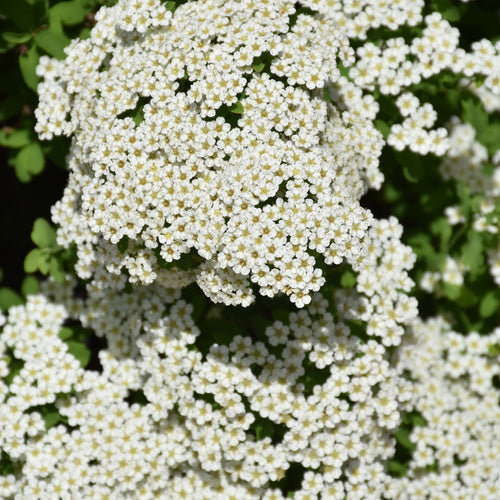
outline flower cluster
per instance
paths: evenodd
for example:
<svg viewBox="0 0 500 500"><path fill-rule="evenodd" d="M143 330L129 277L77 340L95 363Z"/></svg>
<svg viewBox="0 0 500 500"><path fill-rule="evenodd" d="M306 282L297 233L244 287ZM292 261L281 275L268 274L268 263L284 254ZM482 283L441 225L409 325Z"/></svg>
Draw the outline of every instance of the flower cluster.
<svg viewBox="0 0 500 500"><path fill-rule="evenodd" d="M125 272L130 283L149 284L157 281L168 287L180 287L195 280L213 301L247 305L254 300L252 283L267 297L283 291L299 307L309 302L311 292L317 291L325 281L312 253L317 251L328 264L345 261L357 269L366 251L364 239L372 217L358 202L368 186L380 186L382 178L377 165L384 140L371 122L379 107L339 73L338 60L348 66L354 57L341 28L320 12L296 11L294 2L282 0L231 2L222 1L186 2L171 13L158 1L137 1L99 10L89 39L70 44L64 62L43 58L37 72L45 79L39 86L40 103L36 113L38 134L46 140L59 133L74 136L69 160L70 178L63 197L53 208L53 221L59 224L58 241L65 246L76 242L78 253L77 275L87 280L101 268L116 274ZM190 262L184 273L177 265L183 256Z"/></svg>
<svg viewBox="0 0 500 500"><path fill-rule="evenodd" d="M333 319L341 313L321 295L315 294L309 307L265 326L256 342L250 330L201 350L197 340L205 335L192 320L193 307L174 295L159 297L160 286L134 288L133 294L99 291L99 298L75 299L72 285L45 284L45 295L31 296L25 306L11 307L0 334L1 366L1 397L2 447L14 470L0 481L1 498L102 498L106 496L134 498L178 498L195 493L203 499L232 497L282 499L282 492L271 485L293 473L296 462L304 469L296 498L430 498L429 492L453 492L453 498L494 497L499 477L496 463L500 435L498 393L491 380L500 374L498 355L492 354L500 343L500 329L487 336L463 335L451 331L445 320L415 321L400 347L391 356L380 343L358 339L345 321ZM69 349L63 326L77 320L106 340L107 347L99 352L100 372L84 370ZM410 438L415 445L407 477L398 480L387 473L387 462L395 453L394 433L400 424L401 412L418 412L426 425L413 428ZM306 380L316 370L315 386ZM41 405L49 405L53 410L40 412ZM141 393L140 404L130 399Z"/></svg>
<svg viewBox="0 0 500 500"><path fill-rule="evenodd" d="M449 145L446 128L432 128L438 116L430 103L421 104L411 88L440 73L463 75L462 85L468 87L484 101L487 111L498 109L498 97L500 93L500 44L483 39L473 43L469 53L459 46L460 32L437 12L428 15L423 18L421 12L424 1L416 1L397 2L397 6L387 3L378 10L373 8L372 2L366 1L355 2L357 8L348 10L342 7L343 2L336 2L337 9L329 14L342 26L346 28L349 38L364 41L368 30L385 25L394 30L403 25L414 26L423 22L422 34L406 42L403 37L393 37L379 44L368 42L362 43L356 51L356 62L348 73L355 84L368 91L378 90L382 95L398 96L395 102L403 119L402 123L392 125L387 143L399 151L406 148L423 155L430 153L440 156L446 152ZM478 89L473 82L475 78L481 78L483 85Z"/></svg>
<svg viewBox="0 0 500 500"><path fill-rule="evenodd" d="M358 272L356 290L346 290L340 289L335 291L335 298L343 318L350 320L360 320L366 322L367 326L366 331L368 335L380 338L385 346L398 345L405 330L405 326L411 323L417 315L417 302L415 298L407 295L414 283L409 277L407 271L413 267L415 260L415 256L410 247L402 244L400 240L403 228L393 216L389 219L377 220L369 230L369 252L364 267Z"/></svg>
<svg viewBox="0 0 500 500"><path fill-rule="evenodd" d="M486 197L485 204L480 210L485 213L489 213L486 204L494 203L500 196L500 152L490 156L486 147L477 140L475 128L467 123L463 123L455 116L449 124L450 132L450 147L440 167L440 173L445 180L461 181L467 186L471 193L476 194L481 193ZM477 231L484 230L484 218L473 223ZM487 174L484 167L490 161L494 169ZM457 214L458 219L461 219L461 215Z"/></svg>
<svg viewBox="0 0 500 500"><path fill-rule="evenodd" d="M425 321L416 321L398 353L401 368L407 370L414 381L411 406L425 419L425 426L416 426L409 437L415 445L415 450L409 464L407 477L393 483L391 494L393 498L409 499L446 498L462 499L475 498L495 499L498 495L500 473L498 458L500 451L500 422L499 389L493 385L493 379L500 374L500 358L497 354L500 340L500 329L495 329L489 336L472 332L465 336L451 330L450 326L441 317Z"/></svg>
<svg viewBox="0 0 500 500"><path fill-rule="evenodd" d="M325 498L363 498L380 496L389 477L384 471L384 464L394 453L393 433L399 424L399 413L411 396L410 385L393 366L384 347L373 340L362 342L350 333L348 324L334 319L332 306L321 295L314 295L310 307L266 326L257 342L247 332L222 343L213 343L205 353L197 348L197 338L204 335L191 318L192 306L172 295L160 297L156 285L134 289L132 294L99 291L99 298L73 299L71 287L47 283L45 293L54 297L51 303L42 295L30 296L27 305L11 308L0 338L3 355L2 374L4 379L20 361L23 365L7 384L2 383L2 427L1 446L13 464L14 472L1 480L1 498L55 498L103 498L105 494L130 498L180 498L195 491L202 498L212 498L216 491L222 491L222 498L285 498L269 484L284 477L295 462L306 468L297 498L320 494ZM106 340L107 348L99 352L101 372L83 370L67 348L72 344L61 339L69 314ZM314 369L322 381L311 386L303 374ZM130 402L130 394L142 393L142 404ZM48 403L53 408L51 417L37 409Z"/></svg>

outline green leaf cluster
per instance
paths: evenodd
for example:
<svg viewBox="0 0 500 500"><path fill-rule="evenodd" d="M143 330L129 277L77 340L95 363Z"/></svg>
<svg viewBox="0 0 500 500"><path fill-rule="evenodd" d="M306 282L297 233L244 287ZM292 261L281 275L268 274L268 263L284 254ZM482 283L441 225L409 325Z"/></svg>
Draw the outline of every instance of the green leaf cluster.
<svg viewBox="0 0 500 500"><path fill-rule="evenodd" d="M2 69L2 77L0 81L0 146L8 149L7 163L13 168L19 180L24 183L29 182L42 173L47 163L48 158L60 165L64 163L58 154L57 148L52 145L42 145L37 139L33 131L35 122L33 112L37 102L36 91L40 78L35 74L40 57L45 54L60 59L65 57L64 49L73 37L81 33L82 27L91 20L91 15L106 0L71 0L57 3L47 0L0 0L0 65Z"/></svg>
<svg viewBox="0 0 500 500"><path fill-rule="evenodd" d="M483 107L479 100L475 98L470 97L463 100L462 105L462 120L471 124L476 131L476 139L488 149L489 154L494 154L500 143L500 120L496 117L490 117Z"/></svg>
<svg viewBox="0 0 500 500"><path fill-rule="evenodd" d="M31 273L40 272L43 276L50 275L57 281L61 282L65 279L64 260L64 254L65 250L57 244L56 237L56 231L44 218L37 218L34 223L31 235L32 240L37 246L26 255L24 262L24 269L26 273Z"/></svg>

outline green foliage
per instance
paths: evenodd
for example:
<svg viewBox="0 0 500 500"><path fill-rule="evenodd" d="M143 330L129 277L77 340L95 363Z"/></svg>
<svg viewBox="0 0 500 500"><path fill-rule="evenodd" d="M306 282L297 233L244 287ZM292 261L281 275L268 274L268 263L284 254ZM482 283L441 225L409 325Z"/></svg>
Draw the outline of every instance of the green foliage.
<svg viewBox="0 0 500 500"><path fill-rule="evenodd" d="M22 304L24 302L22 298L16 291L9 287L2 287L0 290L0 310L6 311L9 307Z"/></svg>
<svg viewBox="0 0 500 500"><path fill-rule="evenodd" d="M461 12L459 8L450 0L432 0L431 3L433 10L440 12L442 14L443 18L452 23L457 22L461 19Z"/></svg>
<svg viewBox="0 0 500 500"><path fill-rule="evenodd" d="M496 313L500 312L500 292L497 288L497 290L492 290L485 294L481 300L479 310L482 317L486 318L490 317Z"/></svg>
<svg viewBox="0 0 500 500"><path fill-rule="evenodd" d="M26 297L31 294L35 294L39 292L40 286L39 281L33 276L26 276L23 281L21 287L21 291L24 297Z"/></svg>
<svg viewBox="0 0 500 500"><path fill-rule="evenodd" d="M356 282L357 281L356 276L352 271L348 270L347 270L342 273L340 280L340 283L343 288L351 288L355 286Z"/></svg>
<svg viewBox="0 0 500 500"><path fill-rule="evenodd" d="M374 123L377 128L382 134L385 140L389 136L391 129L390 125L384 121L379 119L376 119Z"/></svg>
<svg viewBox="0 0 500 500"><path fill-rule="evenodd" d="M67 424L67 417L61 415L59 412L55 403L46 404L38 406L34 406L29 409L28 413L39 413L43 421L44 421L46 430L60 423Z"/></svg>
<svg viewBox="0 0 500 500"><path fill-rule="evenodd" d="M29 145L32 141L33 135L31 130L27 129L18 130L5 128L0 131L0 146L11 148L21 148Z"/></svg>
<svg viewBox="0 0 500 500"><path fill-rule="evenodd" d="M68 347L68 352L74 356L80 363L82 367L85 367L88 363L90 359L91 353L90 349L83 343L75 341L68 340L66 343Z"/></svg>
<svg viewBox="0 0 500 500"><path fill-rule="evenodd" d="M58 335L60 339L66 343L69 353L73 355L80 363L83 368L87 366L91 357L91 351L88 346L88 340L92 332L78 325L74 326L61 328Z"/></svg>
<svg viewBox="0 0 500 500"><path fill-rule="evenodd" d="M64 51L64 47L69 44L69 39L63 34L53 27L49 27L40 31L33 37L35 44L49 55L58 59L64 59L65 55Z"/></svg>
<svg viewBox="0 0 500 500"><path fill-rule="evenodd" d="M52 226L44 219L39 218L35 221L31 235L32 240L37 246L42 247L52 247L56 245L56 232Z"/></svg>
<svg viewBox="0 0 500 500"><path fill-rule="evenodd" d="M474 230L470 230L467 234L467 237L461 251L461 261L469 270L471 276L474 277L484 271L485 263L484 265L483 243L481 235Z"/></svg>
<svg viewBox="0 0 500 500"><path fill-rule="evenodd" d="M404 176L406 180L412 183L416 183L420 181L425 174L422 158L406 150L405 150L401 152L395 152L396 159L398 160L401 166Z"/></svg>
<svg viewBox="0 0 500 500"><path fill-rule="evenodd" d="M70 257L67 250L57 244L55 230L44 218L38 218L34 223L31 235L31 239L37 246L26 255L24 262L24 269L26 273L32 273L39 272L44 275L50 275L57 281L62 282L65 278L65 266L67 267L69 263Z"/></svg>
<svg viewBox="0 0 500 500"><path fill-rule="evenodd" d="M497 119L491 123L489 115L487 114L482 105L477 99L467 98L462 103L462 120L471 124L474 128L476 132L476 136L477 140L487 147L489 153L492 154L498 149L498 145L500 142L500 123Z"/></svg>
<svg viewBox="0 0 500 500"><path fill-rule="evenodd" d="M232 105L230 109L230 112L237 114L241 114L245 111L244 110L242 103L239 101L238 101Z"/></svg>
<svg viewBox="0 0 500 500"><path fill-rule="evenodd" d="M81 31L82 25L88 21L89 16L107 0L73 0L55 3L48 0L1 0L0 5L0 53L3 78L0 81L0 146L9 149L8 164L15 169L16 175L21 182L30 182L44 171L49 159L53 160L53 147L43 146L37 141L33 132L34 122L32 111L36 104L36 90L40 79L35 72L40 58L44 54L61 59L65 57L64 48L69 42L71 38ZM56 164L61 164L60 159Z"/></svg>
<svg viewBox="0 0 500 500"><path fill-rule="evenodd" d="M14 167L19 180L26 182L30 181L32 176L39 174L44 169L45 161L41 146L38 142L32 142L19 150L15 158Z"/></svg>
<svg viewBox="0 0 500 500"><path fill-rule="evenodd" d="M0 449L0 476L8 476L9 474L13 474L15 471L14 464L10 456L2 449L1 451Z"/></svg>
<svg viewBox="0 0 500 500"><path fill-rule="evenodd" d="M68 26L74 26L83 22L88 14L89 13L88 6L92 6L93 2L83 1L76 1L66 1L55 4L50 9L48 14L50 23L51 25L56 26L61 30L63 25Z"/></svg>

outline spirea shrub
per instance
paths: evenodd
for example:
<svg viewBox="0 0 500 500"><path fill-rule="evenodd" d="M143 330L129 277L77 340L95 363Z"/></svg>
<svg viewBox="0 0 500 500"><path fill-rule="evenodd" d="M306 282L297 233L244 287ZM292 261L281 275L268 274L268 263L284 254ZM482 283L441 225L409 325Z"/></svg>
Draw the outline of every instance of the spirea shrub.
<svg viewBox="0 0 500 500"><path fill-rule="evenodd" d="M39 95L28 133L1 129L0 144L16 150L13 164L18 178L26 182L66 139L68 176L64 191L51 210L52 224L38 218L30 235L36 246L24 259L25 271L50 275L35 287L29 277L22 284L25 301L0 288L0 331L0 497L7 499L244 499L347 500L498 499L500 495L500 239L500 46L494 21L483 20L490 41L467 28L481 15L500 16L498 5L461 1L284 0L200 1L118 0L89 14L92 0L70 0L48 8L47 23L26 38L13 32L2 35L6 44L21 40L19 63L24 82ZM74 41L62 44L71 28L87 25Z"/></svg>

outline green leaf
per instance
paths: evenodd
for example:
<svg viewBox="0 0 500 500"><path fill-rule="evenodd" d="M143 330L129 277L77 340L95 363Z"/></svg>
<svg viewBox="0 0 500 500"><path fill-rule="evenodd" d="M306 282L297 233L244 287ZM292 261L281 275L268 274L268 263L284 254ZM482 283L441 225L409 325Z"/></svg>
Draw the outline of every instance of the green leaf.
<svg viewBox="0 0 500 500"><path fill-rule="evenodd" d="M4 379L6 384L10 385L15 377L15 376L19 374L25 363L24 361L19 359L10 357L10 359L8 358L9 369L9 373L7 375Z"/></svg>
<svg viewBox="0 0 500 500"><path fill-rule="evenodd" d="M259 418L256 424L254 424L256 440L261 440L267 437L273 437L274 433L274 429L272 424L268 419Z"/></svg>
<svg viewBox="0 0 500 500"><path fill-rule="evenodd" d="M391 128L385 121L378 119L374 121L374 123L376 127L382 134L385 139L389 136L391 129Z"/></svg>
<svg viewBox="0 0 500 500"><path fill-rule="evenodd" d="M80 342L74 341L65 341L68 347L68 351L79 361L82 367L86 366L90 360L91 352L86 345Z"/></svg>
<svg viewBox="0 0 500 500"><path fill-rule="evenodd" d="M471 197L469 187L462 181L456 182L456 189L460 202L460 208L462 213L467 220L468 216L469 218Z"/></svg>
<svg viewBox="0 0 500 500"><path fill-rule="evenodd" d="M417 413L410 415L410 420L412 424L413 425L422 427L427 425L427 423L425 419L419 414L415 414Z"/></svg>
<svg viewBox="0 0 500 500"><path fill-rule="evenodd" d="M481 236L478 232L471 230L468 233L466 243L463 245L461 255L461 261L469 270L471 276L477 276L481 271L484 265L483 244Z"/></svg>
<svg viewBox="0 0 500 500"><path fill-rule="evenodd" d="M463 121L465 121L469 123L475 128L478 135L482 134L488 128L489 120L488 115L480 103L471 99L465 99L462 103L462 107L463 111L462 116Z"/></svg>
<svg viewBox="0 0 500 500"><path fill-rule="evenodd" d="M64 282L66 275L62 264L58 258L54 256L51 256L49 262L49 274L53 277L55 281L60 283Z"/></svg>
<svg viewBox="0 0 500 500"><path fill-rule="evenodd" d="M11 306L24 304L24 302L21 296L16 292L12 289L8 287L2 287L0 290L0 309L4 310L4 311L11 307Z"/></svg>
<svg viewBox="0 0 500 500"><path fill-rule="evenodd" d="M173 261L173 264L180 269L183 270L187 271L190 267L192 258L190 253L183 253L180 258L175 261Z"/></svg>
<svg viewBox="0 0 500 500"><path fill-rule="evenodd" d="M500 355L500 345L498 344L493 344L495 345L491 345L488 349L488 354L491 356L495 356L495 357Z"/></svg>
<svg viewBox="0 0 500 500"><path fill-rule="evenodd" d="M356 275L351 271L347 270L342 273L340 280L340 283L343 288L351 288L355 286L357 281Z"/></svg>
<svg viewBox="0 0 500 500"><path fill-rule="evenodd" d="M20 33L8 32L4 32L2 35L3 39L9 43L15 45L17 45L25 43L29 41L31 37L31 33Z"/></svg>
<svg viewBox="0 0 500 500"><path fill-rule="evenodd" d="M402 168L404 176L409 182L414 183L418 182L422 178L424 173L424 169L421 158L415 154L408 151L396 152L398 151L394 152L396 157Z"/></svg>
<svg viewBox="0 0 500 500"><path fill-rule="evenodd" d="M428 234L420 233L410 237L409 242L413 250L417 255L419 259L424 259L427 265L430 270L440 270L444 264L446 257L446 253L438 253L432 244L430 236Z"/></svg>
<svg viewBox="0 0 500 500"><path fill-rule="evenodd" d="M49 273L50 265L49 266L50 259L50 255L45 252L42 252L42 255L38 262L38 269L43 275L47 275Z"/></svg>
<svg viewBox="0 0 500 500"><path fill-rule="evenodd" d="M478 135L478 139L483 145L487 147L489 154L492 155L498 150L498 146L500 143L500 123L490 123L488 127Z"/></svg>
<svg viewBox="0 0 500 500"><path fill-rule="evenodd" d="M500 299L499 292L496 290L491 291L484 295L481 301L479 310L481 317L486 318L490 317L498 311L500 306Z"/></svg>
<svg viewBox="0 0 500 500"><path fill-rule="evenodd" d="M394 460L390 460L387 464L387 469L389 473L390 474L397 477L402 477L406 475L407 471L407 464L402 464Z"/></svg>
<svg viewBox="0 0 500 500"><path fill-rule="evenodd" d="M117 245L118 250L122 253L124 253L127 251L129 242L129 237L125 235L120 240Z"/></svg>
<svg viewBox="0 0 500 500"><path fill-rule="evenodd" d="M430 227L432 234L439 236L440 240L440 250L442 251L446 250L452 234L453 230L446 217L441 217L432 222Z"/></svg>
<svg viewBox="0 0 500 500"><path fill-rule="evenodd" d="M459 306L463 308L468 308L476 305L478 301L478 296L466 287L466 286L462 286L460 294L456 301Z"/></svg>
<svg viewBox="0 0 500 500"><path fill-rule="evenodd" d="M43 169L45 165L45 159L40 145L37 141L32 143L20 149L15 158L15 162L14 164L17 175L25 178L27 174L30 180L31 176L39 174Z"/></svg>
<svg viewBox="0 0 500 500"><path fill-rule="evenodd" d="M51 226L49 222L42 218L37 218L34 223L33 228L31 235L32 240L38 247L43 248L52 247L56 245L56 233L55 229Z"/></svg>
<svg viewBox="0 0 500 500"><path fill-rule="evenodd" d="M256 62L252 64L252 67L255 72L259 73L264 69L265 65L265 63L263 62Z"/></svg>
<svg viewBox="0 0 500 500"><path fill-rule="evenodd" d="M460 20L461 16L459 9L456 7L451 7L442 12L442 15L444 19L450 22L457 22Z"/></svg>
<svg viewBox="0 0 500 500"><path fill-rule="evenodd" d="M85 40L89 38L90 38L91 30L90 28L86 28L82 29L79 35L79 39L81 40Z"/></svg>
<svg viewBox="0 0 500 500"><path fill-rule="evenodd" d="M4 476L13 475L15 474L14 460L2 449L0 449L0 476Z"/></svg>
<svg viewBox="0 0 500 500"><path fill-rule="evenodd" d="M62 421L62 417L60 413L56 411L53 411L42 414L42 419L44 420L46 429L48 430L49 429L61 421Z"/></svg>
<svg viewBox="0 0 500 500"><path fill-rule="evenodd" d="M232 105L230 109L231 112L237 114L241 114L245 111L244 110L242 103L239 101L238 101Z"/></svg>
<svg viewBox="0 0 500 500"><path fill-rule="evenodd" d="M67 327L62 327L59 332L58 335L58 337L62 340L66 340L70 338L73 334L74 333L72 329Z"/></svg>
<svg viewBox="0 0 500 500"><path fill-rule="evenodd" d="M36 23L44 23L44 5L39 5L35 8L28 6L26 0L0 0L0 14L4 15L8 20L13 22L16 28L20 31L27 33L33 31L36 27Z"/></svg>
<svg viewBox="0 0 500 500"><path fill-rule="evenodd" d="M33 276L26 276L23 281L21 287L21 291L24 297L26 297L31 294L35 294L39 292L40 288L40 285L38 280Z"/></svg>
<svg viewBox="0 0 500 500"><path fill-rule="evenodd" d="M44 254L39 248L35 248L28 253L25 258L24 263L24 271L27 273L32 273L36 272L39 268L39 264L40 260L44 258Z"/></svg>
<svg viewBox="0 0 500 500"><path fill-rule="evenodd" d="M409 451L413 451L416 447L416 445L411 441L409 437L410 433L408 429L402 428L401 428L396 431L395 435L396 441Z"/></svg>
<svg viewBox="0 0 500 500"><path fill-rule="evenodd" d="M441 287L444 294L448 299L452 301L456 301L459 297L461 293L461 287L457 285L455 285L448 283L442 283Z"/></svg>
<svg viewBox="0 0 500 500"><path fill-rule="evenodd" d="M453 5L453 3L449 0L432 0L432 5L433 9L438 11L442 14L443 18L451 22L455 22L460 20L461 15L459 9Z"/></svg>
<svg viewBox="0 0 500 500"><path fill-rule="evenodd" d="M32 140L32 134L30 129L9 130L9 129L5 127L0 130L0 145L5 147L12 148L20 148L29 144Z"/></svg>
<svg viewBox="0 0 500 500"><path fill-rule="evenodd" d="M25 55L19 55L19 65L22 76L27 86L32 90L36 92L39 78L36 74L36 68L38 64L40 56L34 44L28 51Z"/></svg>
<svg viewBox="0 0 500 500"><path fill-rule="evenodd" d="M69 44L70 40L64 35L58 32L51 28L49 28L39 32L34 36L34 40L37 46L42 49L50 55L59 59L64 59L65 57L64 48Z"/></svg>
<svg viewBox="0 0 500 500"><path fill-rule="evenodd" d="M61 23L68 26L73 26L83 22L87 14L87 10L78 2L74 1L65 1L52 6L49 11L49 17L50 23Z"/></svg>
<svg viewBox="0 0 500 500"><path fill-rule="evenodd" d="M32 176L29 172L29 171L19 168L17 164L14 161L14 166L16 175L19 181L23 183L27 183L31 181L32 177Z"/></svg>

